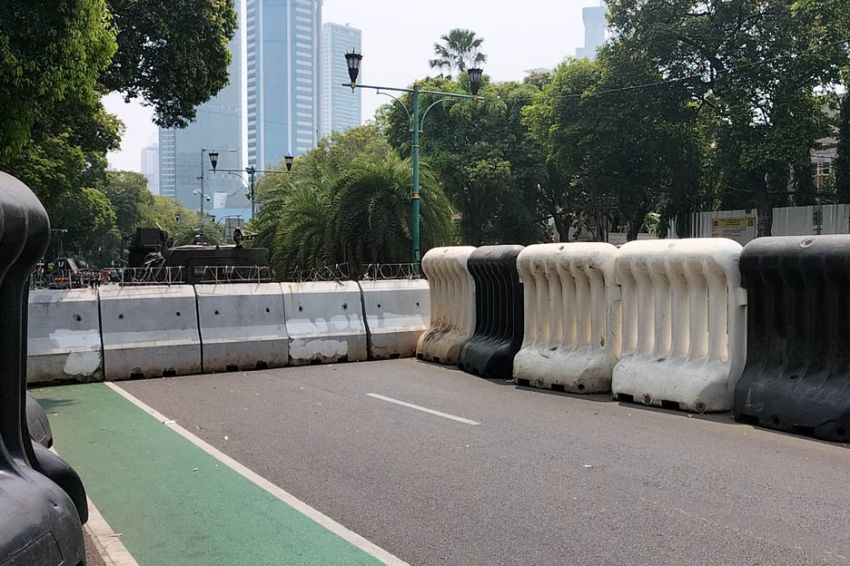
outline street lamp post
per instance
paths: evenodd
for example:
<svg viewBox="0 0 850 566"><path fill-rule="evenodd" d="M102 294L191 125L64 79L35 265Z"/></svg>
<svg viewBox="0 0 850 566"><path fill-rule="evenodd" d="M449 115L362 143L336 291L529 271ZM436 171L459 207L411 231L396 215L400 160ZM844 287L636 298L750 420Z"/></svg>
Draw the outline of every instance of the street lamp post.
<svg viewBox="0 0 850 566"><path fill-rule="evenodd" d="M412 178L410 198L411 202L412 224L411 228L412 244L412 253L414 269L418 274L420 259L420 137L425 119L429 111L437 105L451 99L478 99L478 93L483 70L479 68L468 69L468 73L472 95L423 90L416 84L411 88L398 88L367 85L361 85L356 83L362 58L362 53L351 52L345 54L346 63L351 83L342 85L351 88L353 93L357 88L374 90L379 93L389 96L405 110L410 121L411 141ZM420 94L432 95L443 97L427 107L420 117L419 102ZM385 91L408 93L411 95L412 112L407 109L399 99Z"/></svg>
<svg viewBox="0 0 850 566"><path fill-rule="evenodd" d="M201 174L199 178L200 180L200 223L202 228L204 221L204 202L205 198L204 183L204 153L208 153L209 158L212 166L213 171L215 171L218 161L220 151L235 152L237 151L234 149L226 149L222 150L209 148L201 148Z"/></svg>
<svg viewBox="0 0 850 566"><path fill-rule="evenodd" d="M251 201L251 220L255 217L256 208L255 201L255 177L257 173L270 174L279 174L283 171L271 170L258 170L253 166L249 166L244 169L244 173L247 173L249 177L249 198ZM242 174L243 170L226 169L218 170L216 168L217 162L212 162L212 172L221 172L233 174ZM294 159L293 155L285 155L284 160L287 172L291 171Z"/></svg>

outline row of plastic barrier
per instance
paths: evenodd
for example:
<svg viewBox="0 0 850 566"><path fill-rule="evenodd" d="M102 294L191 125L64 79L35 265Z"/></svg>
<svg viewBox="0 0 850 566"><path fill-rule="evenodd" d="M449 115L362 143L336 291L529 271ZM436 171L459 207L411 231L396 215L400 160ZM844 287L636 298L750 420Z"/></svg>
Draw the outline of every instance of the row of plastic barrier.
<svg viewBox="0 0 850 566"><path fill-rule="evenodd" d="M419 341L418 358L458 366L485 377L512 376L517 383L577 393L611 392L616 399L697 412L734 410L736 419L831 440L850 441L850 258L850 236L760 238L743 247L727 239L664 240L631 242L618 249L608 244L582 243L435 249L426 254L422 266L431 283L433 323ZM515 321L524 318L520 348Z"/></svg>
<svg viewBox="0 0 850 566"><path fill-rule="evenodd" d="M231 284L209 285L103 286L98 289L32 290L29 303L28 382L118 380L269 368L287 366L413 356L419 336L427 328L430 317L430 300L427 281L398 281Z"/></svg>

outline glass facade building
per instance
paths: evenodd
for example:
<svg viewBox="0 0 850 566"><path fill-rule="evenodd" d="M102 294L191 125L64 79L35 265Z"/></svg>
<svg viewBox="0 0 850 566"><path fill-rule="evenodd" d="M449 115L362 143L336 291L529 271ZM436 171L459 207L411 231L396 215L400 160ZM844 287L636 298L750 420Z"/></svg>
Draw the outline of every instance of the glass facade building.
<svg viewBox="0 0 850 566"><path fill-rule="evenodd" d="M319 94L320 72L319 50L322 0L246 0L247 70L247 163L259 169L271 169L280 166L286 154L299 155L316 146L319 130Z"/></svg>
<svg viewBox="0 0 850 566"><path fill-rule="evenodd" d="M584 7L582 13L585 31L584 36L584 47L577 49L576 54L578 58L583 58L594 59L598 49L605 41L605 33L607 25L605 14L605 8L601 6L599 7Z"/></svg>
<svg viewBox="0 0 850 566"><path fill-rule="evenodd" d="M334 132L340 132L361 124L362 117L361 102L361 90L357 89L354 93L342 86L350 82L344 55L350 51L362 52L361 43L361 30L350 26L333 23L325 23L322 28L321 47L321 92L320 137L325 137ZM363 72L362 65L358 81L363 83Z"/></svg>
<svg viewBox="0 0 850 566"><path fill-rule="evenodd" d="M218 169L242 169L242 124L241 35L237 29L229 44L232 57L228 70L230 82L211 99L196 109L196 118L184 129L159 129L159 187L161 195L174 198L191 210L198 210L200 206L200 177L203 169L204 180L205 212L212 212L214 202L225 200L228 206L244 206L247 202L242 177L220 172L212 173L208 156L204 153L202 159L202 149L219 151ZM234 2L239 11L240 1Z"/></svg>

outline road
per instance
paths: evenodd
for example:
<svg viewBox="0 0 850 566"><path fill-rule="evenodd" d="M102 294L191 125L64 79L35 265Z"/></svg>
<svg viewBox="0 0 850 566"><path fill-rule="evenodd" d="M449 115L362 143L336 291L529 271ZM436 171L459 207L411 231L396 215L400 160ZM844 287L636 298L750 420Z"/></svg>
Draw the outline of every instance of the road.
<svg viewBox="0 0 850 566"><path fill-rule="evenodd" d="M622 404L603 396L569 396L486 380L412 359L125 382L118 386L235 460L341 524L410 564L777 564L850 564L850 489L850 453L846 447L735 424L730 415L699 416Z"/></svg>

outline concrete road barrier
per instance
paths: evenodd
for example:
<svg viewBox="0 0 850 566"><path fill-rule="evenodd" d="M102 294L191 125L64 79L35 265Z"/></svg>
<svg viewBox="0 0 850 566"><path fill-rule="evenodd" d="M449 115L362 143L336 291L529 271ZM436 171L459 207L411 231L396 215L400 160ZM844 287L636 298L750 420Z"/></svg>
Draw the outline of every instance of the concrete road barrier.
<svg viewBox="0 0 850 566"><path fill-rule="evenodd" d="M741 245L731 240L717 238L631 242L620 248L616 261L617 276L622 287L622 355L613 372L612 391L616 399L698 412L731 410L733 403L734 389L743 369L746 352L745 332L746 318L744 291L741 287L739 265Z"/></svg>
<svg viewBox="0 0 850 566"><path fill-rule="evenodd" d="M289 349L289 340L286 330L282 289L279 283L240 283L235 284L195 285L195 291L197 296L198 316L202 353L203 372L237 371L281 367L288 363Z"/></svg>
<svg viewBox="0 0 850 566"><path fill-rule="evenodd" d="M464 343L472 337L475 326L475 285L467 266L468 257L476 249L470 246L433 248L426 253L422 260L422 270L428 279L431 308L430 326L420 337L417 346L417 358L444 364L456 364L459 352Z"/></svg>
<svg viewBox="0 0 850 566"><path fill-rule="evenodd" d="M42 289L30 291L28 310L28 338L27 379L29 383L36 383L67 380L83 382L102 380L103 376L102 353L97 290L85 288L83 289L59 290Z"/></svg>
<svg viewBox="0 0 850 566"><path fill-rule="evenodd" d="M389 359L415 356L419 338L428 328L430 321L430 298L428 281L422 280L386 280L384 281L363 281L359 283L362 294L368 341L368 349L369 359Z"/></svg>
<svg viewBox="0 0 850 566"><path fill-rule="evenodd" d="M737 420L752 422L770 428L841 442L850 441L850 314L847 307L850 296L850 235L759 238L747 244L741 258L741 270L748 297L748 338L746 367L735 391L735 416Z"/></svg>
<svg viewBox="0 0 850 566"><path fill-rule="evenodd" d="M107 380L117 380L201 373L201 350L195 294L193 287L188 285L127 287L111 285L100 287L101 323L104 353L104 371Z"/></svg>
<svg viewBox="0 0 850 566"><path fill-rule="evenodd" d="M524 295L524 334L522 346L514 359L513 376L518 383L579 393L610 392L612 372L619 353L620 327L618 288L615 281L615 262L617 247L606 243L535 244L527 247L518 255L517 264Z"/></svg>
<svg viewBox="0 0 850 566"><path fill-rule="evenodd" d="M517 272L516 260L523 246L510 245L506 246L486 246L478 248L469 256L468 267L475 283L476 321L474 335L462 346L458 359L458 365L462 370L484 377L498 379L512 379L513 360L522 343L523 335L523 295Z"/></svg>
<svg viewBox="0 0 850 566"><path fill-rule="evenodd" d="M366 331L362 314L361 292L356 282L340 282L282 283L287 333L290 339L289 352L289 362L293 365L299 365L366 360L368 356Z"/></svg>

